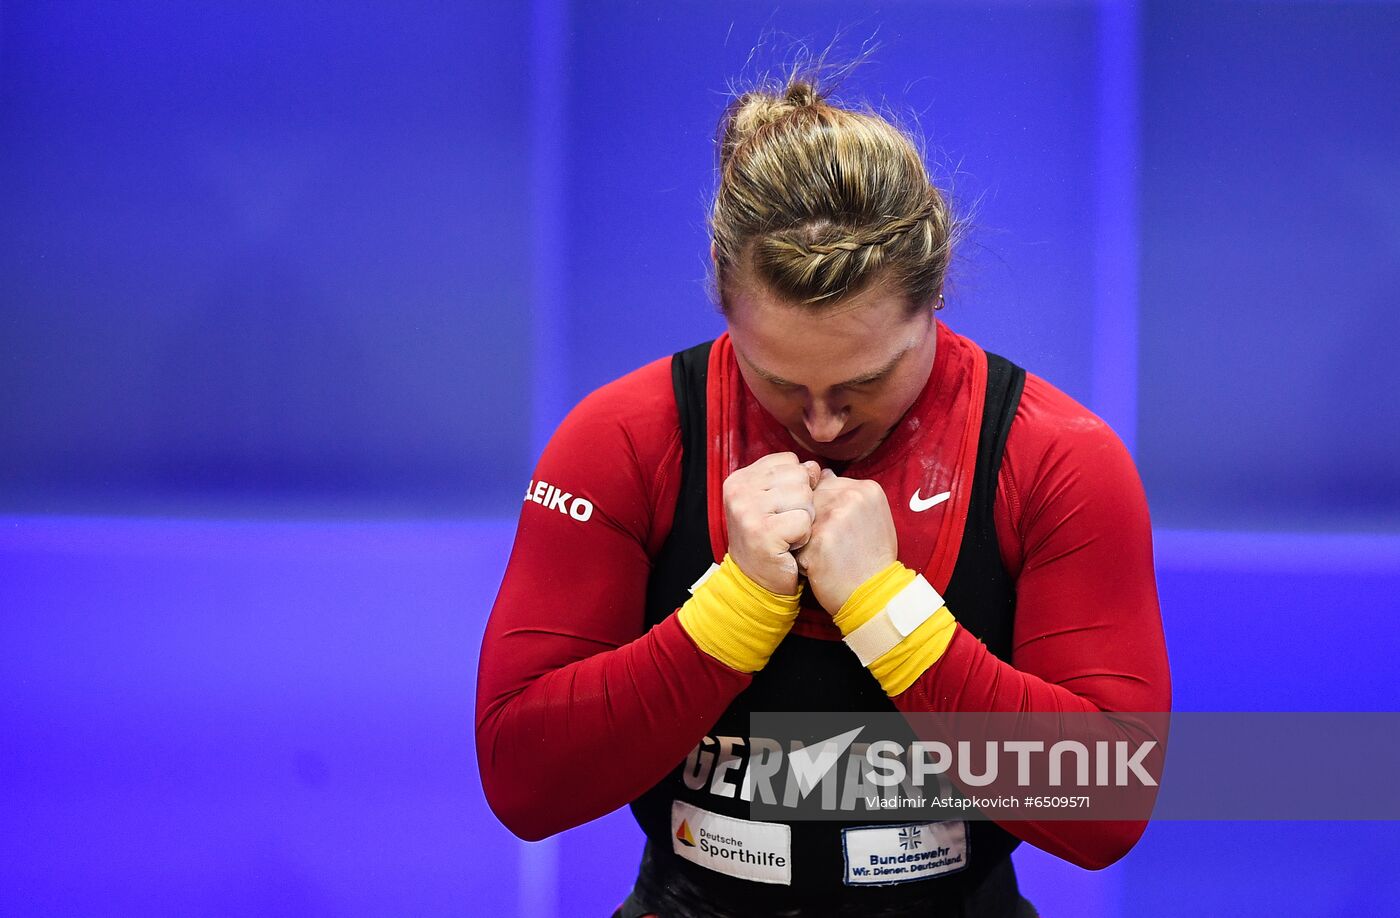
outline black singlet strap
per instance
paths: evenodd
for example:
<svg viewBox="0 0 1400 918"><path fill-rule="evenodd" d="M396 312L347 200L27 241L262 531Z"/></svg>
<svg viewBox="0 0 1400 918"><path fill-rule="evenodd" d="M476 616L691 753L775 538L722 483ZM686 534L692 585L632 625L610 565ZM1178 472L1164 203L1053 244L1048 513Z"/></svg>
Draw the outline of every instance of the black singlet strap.
<svg viewBox="0 0 1400 918"><path fill-rule="evenodd" d="M648 582L647 626L654 626L684 600L684 590L706 570L712 557L708 526L707 479L707 383L709 356L713 341L707 341L673 355L671 367L673 384L680 423L682 454L681 484L672 528L654 563L654 570L685 572L680 583L669 577L653 577Z"/></svg>

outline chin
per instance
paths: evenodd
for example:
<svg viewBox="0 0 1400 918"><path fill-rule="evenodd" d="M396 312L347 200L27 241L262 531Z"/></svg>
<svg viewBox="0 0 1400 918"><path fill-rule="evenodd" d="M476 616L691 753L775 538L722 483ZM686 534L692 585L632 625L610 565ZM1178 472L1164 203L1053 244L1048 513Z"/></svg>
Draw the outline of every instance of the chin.
<svg viewBox="0 0 1400 918"><path fill-rule="evenodd" d="M858 446L848 446L846 447L834 447L817 449L813 451L819 458L835 462L850 463L862 458L872 452L870 448Z"/></svg>

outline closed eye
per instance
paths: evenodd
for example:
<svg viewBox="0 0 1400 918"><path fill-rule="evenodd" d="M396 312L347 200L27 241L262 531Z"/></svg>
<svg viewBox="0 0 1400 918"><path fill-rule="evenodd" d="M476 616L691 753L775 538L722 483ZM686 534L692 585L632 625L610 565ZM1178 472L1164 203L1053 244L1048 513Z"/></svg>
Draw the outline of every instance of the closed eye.
<svg viewBox="0 0 1400 918"><path fill-rule="evenodd" d="M850 381L842 385L842 388L868 388L876 386L884 382L888 379L888 374L881 374L876 376L858 380Z"/></svg>

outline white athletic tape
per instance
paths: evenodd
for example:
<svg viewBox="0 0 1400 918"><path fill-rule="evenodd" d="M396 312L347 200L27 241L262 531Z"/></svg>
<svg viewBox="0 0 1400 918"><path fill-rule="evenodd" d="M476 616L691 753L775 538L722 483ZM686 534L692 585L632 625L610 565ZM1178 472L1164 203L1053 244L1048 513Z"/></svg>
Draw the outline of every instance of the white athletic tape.
<svg viewBox="0 0 1400 918"><path fill-rule="evenodd" d="M922 575L918 576L902 590L877 614L850 634L844 640L855 653L862 666L868 666L897 645L944 605L944 600Z"/></svg>
<svg viewBox="0 0 1400 918"><path fill-rule="evenodd" d="M712 563L708 569L689 587L689 592L692 594L712 576L720 569L720 564Z"/></svg>

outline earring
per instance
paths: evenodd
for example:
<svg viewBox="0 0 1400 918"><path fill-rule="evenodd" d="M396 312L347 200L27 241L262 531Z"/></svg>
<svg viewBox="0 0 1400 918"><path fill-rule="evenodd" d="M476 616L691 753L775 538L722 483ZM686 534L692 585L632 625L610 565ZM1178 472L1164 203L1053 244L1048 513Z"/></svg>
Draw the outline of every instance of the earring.
<svg viewBox="0 0 1400 918"><path fill-rule="evenodd" d="M942 310L946 305L943 294L939 293L937 299L937 301L934 307L934 311Z"/></svg>

